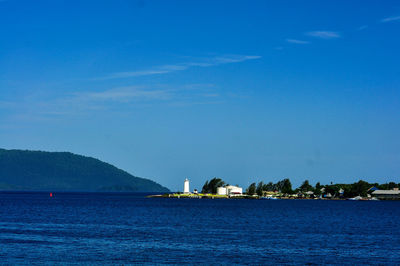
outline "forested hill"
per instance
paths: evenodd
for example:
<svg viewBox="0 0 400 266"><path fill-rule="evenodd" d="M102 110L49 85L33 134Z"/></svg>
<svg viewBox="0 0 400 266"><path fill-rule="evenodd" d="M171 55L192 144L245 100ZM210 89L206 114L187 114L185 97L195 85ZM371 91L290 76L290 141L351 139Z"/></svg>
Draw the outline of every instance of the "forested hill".
<svg viewBox="0 0 400 266"><path fill-rule="evenodd" d="M66 152L54 152L11 150L0 149L0 190L12 190L53 191L121 191L144 192L168 192L168 189L155 182L148 179L136 177L109 164L96 159Z"/></svg>

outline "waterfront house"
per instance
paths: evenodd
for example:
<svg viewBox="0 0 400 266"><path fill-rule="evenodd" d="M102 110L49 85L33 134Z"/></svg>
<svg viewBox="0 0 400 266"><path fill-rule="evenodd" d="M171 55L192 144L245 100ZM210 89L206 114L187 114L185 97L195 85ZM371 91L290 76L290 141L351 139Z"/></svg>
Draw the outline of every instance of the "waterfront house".
<svg viewBox="0 0 400 266"><path fill-rule="evenodd" d="M389 199L391 200L396 199L400 200L400 190L397 188L392 189L394 190L376 190L372 192L372 196L377 198L380 199Z"/></svg>
<svg viewBox="0 0 400 266"><path fill-rule="evenodd" d="M241 187L228 185L229 186L222 187L218 187L217 190L217 194L220 195L227 195L229 196L242 195L243 191L243 189Z"/></svg>
<svg viewBox="0 0 400 266"><path fill-rule="evenodd" d="M308 191L304 193L307 199L308 198L314 198L314 192L312 191Z"/></svg>

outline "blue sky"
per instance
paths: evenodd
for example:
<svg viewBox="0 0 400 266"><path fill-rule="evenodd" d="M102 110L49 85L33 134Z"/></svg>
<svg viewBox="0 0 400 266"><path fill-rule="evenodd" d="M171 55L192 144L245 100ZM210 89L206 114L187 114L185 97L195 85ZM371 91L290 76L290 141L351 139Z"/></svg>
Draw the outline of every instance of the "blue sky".
<svg viewBox="0 0 400 266"><path fill-rule="evenodd" d="M181 190L186 176L192 181L192 188L200 188L207 179L217 176L229 183L246 187L254 181L274 182L289 177L296 187L307 178L313 183L352 182L362 179L373 182L400 181L399 167L400 163L400 3L396 1L124 1L40 1L2 0L0 4L0 141L1 148L68 151L98 158L136 175L150 178L174 190Z"/></svg>

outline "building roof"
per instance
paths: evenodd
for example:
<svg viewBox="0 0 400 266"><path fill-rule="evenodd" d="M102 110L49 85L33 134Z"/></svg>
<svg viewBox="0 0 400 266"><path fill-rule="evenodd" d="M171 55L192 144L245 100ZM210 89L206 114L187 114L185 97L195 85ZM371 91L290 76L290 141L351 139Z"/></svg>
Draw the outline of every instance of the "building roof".
<svg viewBox="0 0 400 266"><path fill-rule="evenodd" d="M376 187L374 186L369 189L367 190L369 191L373 191L371 192L378 190L380 190Z"/></svg>
<svg viewBox="0 0 400 266"><path fill-rule="evenodd" d="M400 190L376 190L371 193L374 195L400 195Z"/></svg>

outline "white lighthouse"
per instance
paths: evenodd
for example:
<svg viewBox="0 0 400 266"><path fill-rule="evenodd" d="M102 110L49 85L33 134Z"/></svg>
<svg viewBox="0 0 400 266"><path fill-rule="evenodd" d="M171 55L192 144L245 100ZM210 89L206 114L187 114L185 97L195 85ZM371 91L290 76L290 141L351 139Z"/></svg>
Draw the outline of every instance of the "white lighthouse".
<svg viewBox="0 0 400 266"><path fill-rule="evenodd" d="M189 180L186 178L184 182L184 188L183 193L187 194L190 193L189 186Z"/></svg>

